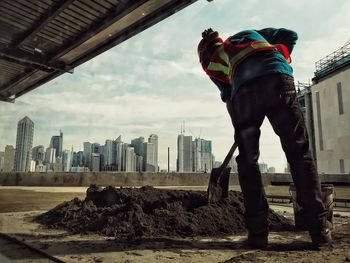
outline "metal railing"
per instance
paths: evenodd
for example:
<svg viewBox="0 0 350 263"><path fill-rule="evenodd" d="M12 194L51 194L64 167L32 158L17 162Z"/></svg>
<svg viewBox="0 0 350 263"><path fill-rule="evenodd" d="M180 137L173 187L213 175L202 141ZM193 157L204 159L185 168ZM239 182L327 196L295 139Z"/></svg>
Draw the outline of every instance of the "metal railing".
<svg viewBox="0 0 350 263"><path fill-rule="evenodd" d="M316 68L315 75L316 77L326 73L339 66L345 62L350 61L350 40L348 40L344 46L325 57L315 63Z"/></svg>

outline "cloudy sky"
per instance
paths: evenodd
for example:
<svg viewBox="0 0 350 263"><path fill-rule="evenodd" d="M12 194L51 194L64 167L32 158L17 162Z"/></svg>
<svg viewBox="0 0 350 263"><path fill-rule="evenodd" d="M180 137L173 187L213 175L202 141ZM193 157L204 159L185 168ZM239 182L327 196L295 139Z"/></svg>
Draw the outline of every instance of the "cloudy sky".
<svg viewBox="0 0 350 263"><path fill-rule="evenodd" d="M315 62L344 45L350 36L349 0L308 0L269 0L265 1L251 0L240 1L224 0L215 0L211 2L200 0L194 4L132 38L75 69L74 74L66 74L17 99L14 104L0 102L0 152L9 144L15 146L17 122L26 115L35 122L34 146L41 144L48 148L51 136L59 134L60 128L64 134L64 148L69 149L73 146L75 151L82 150L84 141L104 143L106 139L114 139L121 135L124 142L140 136L147 138L152 133L159 135L159 163L161 170L167 167L167 146L171 151L171 169L175 169L177 136L180 132L181 124L185 121L185 134L213 141L213 152L217 160L222 160L233 142L233 129L224 104L220 99L218 90L203 73L198 62L196 50L202 31L211 26L225 38L241 30L248 29L260 29L266 27L285 27L298 32L299 40L292 54L295 81L309 82L313 76ZM266 119L262 128L260 161L276 167L277 171L283 171L286 161L277 138Z"/></svg>

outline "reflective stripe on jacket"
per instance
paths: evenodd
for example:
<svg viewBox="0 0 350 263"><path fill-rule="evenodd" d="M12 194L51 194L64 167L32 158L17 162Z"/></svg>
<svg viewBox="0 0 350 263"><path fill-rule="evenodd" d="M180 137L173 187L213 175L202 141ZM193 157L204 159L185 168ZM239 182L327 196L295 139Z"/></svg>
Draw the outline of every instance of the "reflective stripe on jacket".
<svg viewBox="0 0 350 263"><path fill-rule="evenodd" d="M274 50L280 52L285 58L288 63L292 63L291 62L290 54L286 46L282 44L272 45L265 41L257 41L241 44L236 45L232 45L228 38L222 45L220 45L212 56L209 64L205 71L209 76L213 78L221 81L230 85L237 67L243 60L257 52L261 51L270 50Z"/></svg>

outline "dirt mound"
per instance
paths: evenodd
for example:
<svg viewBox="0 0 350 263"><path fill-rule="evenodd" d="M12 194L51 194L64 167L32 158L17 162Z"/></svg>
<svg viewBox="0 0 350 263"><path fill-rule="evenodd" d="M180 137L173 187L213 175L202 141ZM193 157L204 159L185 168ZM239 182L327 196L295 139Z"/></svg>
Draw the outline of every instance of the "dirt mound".
<svg viewBox="0 0 350 263"><path fill-rule="evenodd" d="M83 233L94 232L122 239L129 239L145 237L178 236L182 237L195 236L219 236L238 233L245 230L243 215L244 211L242 194L231 190L229 200L216 204L208 204L205 191L162 190L147 186L140 188L116 188L109 186L103 189L91 185L87 191L87 196L83 202L77 198L61 204L49 211L35 218L36 221L50 228L62 228L74 233ZM270 210L269 215L269 225L271 230L285 230L291 228L291 222Z"/></svg>

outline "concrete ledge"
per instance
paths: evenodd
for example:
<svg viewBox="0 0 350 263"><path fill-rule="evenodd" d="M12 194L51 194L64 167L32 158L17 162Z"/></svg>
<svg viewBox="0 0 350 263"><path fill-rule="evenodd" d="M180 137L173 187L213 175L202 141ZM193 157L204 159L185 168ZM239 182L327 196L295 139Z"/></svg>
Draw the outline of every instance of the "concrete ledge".
<svg viewBox="0 0 350 263"><path fill-rule="evenodd" d="M49 173L17 173L0 173L0 185L7 186L89 186L90 184L94 184L102 186L108 185L123 186L141 186L145 185L164 186L204 186L208 184L210 173L163 173L109 172L70 173L59 173L55 172ZM280 184L284 184L286 185L292 182L291 174L274 173L276 174L262 174L263 185ZM350 174L320 174L321 183L350 184ZM238 185L238 175L234 172L230 177L230 185Z"/></svg>
<svg viewBox="0 0 350 263"><path fill-rule="evenodd" d="M208 184L210 174L206 173L140 173L130 172L131 173L124 172L100 172L78 173L57 173L53 172L51 173L0 173L0 185L7 186L89 186L90 184L94 184L102 186L106 185L125 186L138 186L149 185L166 186L170 185L177 186L184 185L195 186Z"/></svg>

